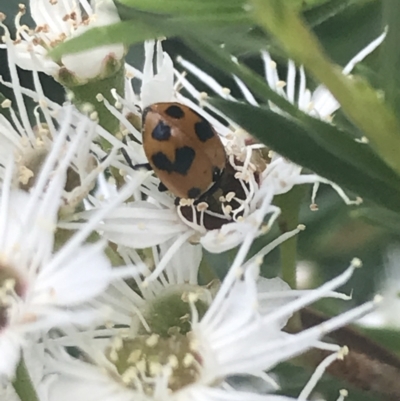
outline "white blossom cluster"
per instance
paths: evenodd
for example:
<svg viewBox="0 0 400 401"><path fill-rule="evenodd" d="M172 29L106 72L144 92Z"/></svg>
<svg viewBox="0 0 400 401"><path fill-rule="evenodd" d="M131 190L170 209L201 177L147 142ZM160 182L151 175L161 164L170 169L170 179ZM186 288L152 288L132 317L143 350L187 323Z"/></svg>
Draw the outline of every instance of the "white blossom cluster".
<svg viewBox="0 0 400 401"><path fill-rule="evenodd" d="M288 192L294 185L326 183L332 186L347 203L352 203L339 187L314 174L302 174L301 168L256 142L236 124L208 103L205 95L198 92L186 77L175 69L171 59L158 42L145 42L145 60L143 72L125 64L125 93L122 97L112 90L115 101L112 105L100 92L98 99L120 123L119 133L108 132L98 123L98 115L89 107L87 113L74 107L72 98L61 106L45 96L39 77L39 71L57 78L67 70L80 84L103 77L110 58L123 63L124 49L122 45L106 46L53 61L47 54L51 48L91 27L109 24L119 20L109 1L96 1L93 7L85 0L30 0L30 13L37 27L28 27L22 24L23 6L15 19L16 36L12 37L4 24L3 47L7 52L10 80L0 82L13 90L13 100L2 99L0 125L0 370L4 394L1 399L19 400L10 383L15 379L17 366L26 365L39 401L216 400L290 400L275 393L280 384L268 372L275 366L312 348L332 351L324 366L345 355L346 349L320 341L325 334L363 315L374 306L371 302L331 319L323 325L291 334L285 328L290 317L302 308L324 297L343 297L334 290L346 282L360 263L356 259L342 275L316 289L299 291L293 290L279 278L267 279L260 276L260 266L265 255L304 228L300 226L267 244L250 259L248 254L253 241L270 230L281 210L273 204L274 196ZM188 105L207 119L219 134L225 147L234 183L213 201L218 205L181 199L178 203L172 195L158 190L159 181L153 172L133 169L132 165L146 162L140 129L135 122L144 108L154 103L173 101ZM313 93L307 90L304 71L300 69L299 87L296 91L296 67L289 62L287 83L280 81L275 66L268 53L263 53L266 77L271 88L315 117L327 120L340 106L325 88L320 87ZM198 280L204 266L203 250L219 253L236 248L238 253L223 280ZM217 82L186 60L180 59L178 63L220 95L235 100ZM34 90L21 87L16 66L32 71ZM343 73L349 73L353 66L381 43L381 36L350 62ZM298 398L304 400L308 398L321 374L318 368ZM251 391L239 384L238 378L257 378L262 384ZM249 104L258 105L251 93L239 79L235 78ZM140 95L133 92L132 77L142 80ZM192 97L186 98L178 92L183 86ZM214 115L222 117L229 125L223 124Z"/></svg>

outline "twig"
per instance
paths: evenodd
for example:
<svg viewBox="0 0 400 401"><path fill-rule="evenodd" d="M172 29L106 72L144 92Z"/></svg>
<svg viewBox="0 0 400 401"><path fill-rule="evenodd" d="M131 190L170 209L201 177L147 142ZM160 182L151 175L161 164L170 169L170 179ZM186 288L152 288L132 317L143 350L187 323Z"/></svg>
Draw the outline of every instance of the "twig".
<svg viewBox="0 0 400 401"><path fill-rule="evenodd" d="M348 327L344 327L330 334L329 337L342 346L346 345L350 351L348 355L343 360L339 360L330 365L326 372L361 390L368 391L381 397L382 400L393 401L400 401L400 358L353 328ZM328 319L325 316L308 308L301 311L301 318L304 329L322 323ZM305 355L305 361L315 367L330 353L322 350L312 350Z"/></svg>

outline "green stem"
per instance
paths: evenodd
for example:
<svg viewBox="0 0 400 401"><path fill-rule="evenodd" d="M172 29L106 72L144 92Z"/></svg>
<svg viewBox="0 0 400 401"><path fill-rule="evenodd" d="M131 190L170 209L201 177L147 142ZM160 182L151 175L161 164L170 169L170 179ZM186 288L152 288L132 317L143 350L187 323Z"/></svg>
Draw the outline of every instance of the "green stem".
<svg viewBox="0 0 400 401"><path fill-rule="evenodd" d="M297 272L296 268L297 250L297 236L295 236L281 244L280 249L280 257L281 265L282 279L289 284L292 289L297 288Z"/></svg>
<svg viewBox="0 0 400 401"><path fill-rule="evenodd" d="M280 229L282 233L296 229L299 223L299 212L302 198L305 192L305 186L295 186L288 193L281 195L275 197L275 204L281 208L281 215L278 221ZM296 267L297 263L297 234L291 238L287 240L280 245L280 258L282 279L293 289L297 289L297 271ZM291 331L296 331L301 328L301 322L299 314L295 314L288 323L288 329Z"/></svg>
<svg viewBox="0 0 400 401"><path fill-rule="evenodd" d="M39 401L39 399L26 366L24 359L21 357L20 361L17 367L16 374L15 378L12 384L15 390L21 401Z"/></svg>
<svg viewBox="0 0 400 401"><path fill-rule="evenodd" d="M100 126L101 126L113 135L117 134L120 130L120 121L108 110L103 101L99 101L97 97L100 94L112 105L116 102L111 92L114 88L121 97L124 93L125 75L124 60L117 61L110 57L108 61L106 71L103 73L105 76L94 78L87 82L81 83L66 69L61 69L57 79L69 92L73 94L72 101L79 110L86 112L88 105L97 113ZM111 145L102 138L99 138L104 150L111 150Z"/></svg>
<svg viewBox="0 0 400 401"><path fill-rule="evenodd" d="M296 229L299 223L299 212L302 198L305 192L305 186L295 186L287 193L275 197L275 204L281 208L281 214L278 221L281 232L284 233ZM294 290L297 286L296 277L297 247L297 235L280 244L280 256L282 277Z"/></svg>

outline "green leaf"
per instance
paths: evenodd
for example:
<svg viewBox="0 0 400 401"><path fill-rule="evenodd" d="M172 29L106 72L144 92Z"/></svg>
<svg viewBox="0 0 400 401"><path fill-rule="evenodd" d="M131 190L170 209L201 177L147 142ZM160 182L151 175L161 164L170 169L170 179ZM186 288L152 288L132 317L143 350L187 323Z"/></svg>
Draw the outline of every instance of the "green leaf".
<svg viewBox="0 0 400 401"><path fill-rule="evenodd" d="M338 14L338 13L342 12L351 5L357 2L359 0L329 0L322 4L318 4L311 8L305 10L303 14L305 19L310 26L313 27L317 26Z"/></svg>
<svg viewBox="0 0 400 401"><path fill-rule="evenodd" d="M368 335L372 339L383 345L385 347L399 354L400 354L400 331L395 329L385 328L380 329L370 328L361 328L361 331Z"/></svg>
<svg viewBox="0 0 400 401"><path fill-rule="evenodd" d="M62 43L50 52L50 56L56 60L60 60L61 56L65 54L76 53L100 46L118 43L128 46L149 39L166 36L170 37L179 35L183 37L188 33L201 37L206 41L214 41L219 44L228 39L237 49L257 51L266 44L264 38L258 38L249 34L253 24L245 12L229 13L221 15L207 15L180 17L168 17L164 15L150 14L119 6L119 10L124 20L114 24L93 28L74 38Z"/></svg>
<svg viewBox="0 0 400 401"><path fill-rule="evenodd" d="M378 204L395 211L400 211L400 185L392 186L386 182L376 177L371 167L367 165L361 168L352 164L350 160L343 159L338 155L333 154L328 148L318 143L302 124L274 112L245 104L218 99L212 99L211 103L261 141L279 153L296 163L310 169L316 173L333 181L346 188L355 192L364 198L369 199ZM360 147L360 153L364 148Z"/></svg>
<svg viewBox="0 0 400 401"><path fill-rule="evenodd" d="M374 39L382 33L382 25L381 21L382 7L382 2L379 0L357 0L344 10L346 11L338 13L321 24L312 26L319 40L330 57L337 63L341 65L345 65L351 57L352 57Z"/></svg>
<svg viewBox="0 0 400 401"><path fill-rule="evenodd" d="M400 159L397 154L400 148L400 124L392 110L369 84L365 80L355 78L351 79L343 75L340 70L329 61L316 38L303 22L284 1L276 0L266 2L262 0L253 0L254 9L254 18L259 21L262 27L275 35L291 57L299 63L304 65L318 81L324 83L340 103L343 111L365 134L372 146L382 159L400 175Z"/></svg>
<svg viewBox="0 0 400 401"><path fill-rule="evenodd" d="M369 206L367 207L361 207L356 209L351 212L351 216L355 218L361 218L366 221L375 225L383 227L395 234L400 235L400 215L390 210L384 208L378 207Z"/></svg>
<svg viewBox="0 0 400 401"><path fill-rule="evenodd" d="M400 28L399 24L400 16L400 2L397 0L383 0L383 25L388 27L387 36L382 46L381 59L381 69L380 74L382 78L384 91L385 91L385 98L393 107L397 108L398 115L400 115L400 108L398 104L400 98L398 94L400 79L398 71L400 67L400 49L399 45L400 41Z"/></svg>
<svg viewBox="0 0 400 401"><path fill-rule="evenodd" d="M171 0L165 1L161 0L120 0L121 3L131 8L143 11L154 12L160 14L164 13L167 14L179 15L220 14L239 10L243 10L244 0L231 0L228 2L224 0L204 0L200 1L196 0Z"/></svg>
<svg viewBox="0 0 400 401"><path fill-rule="evenodd" d="M16 368L15 376L12 383L15 391L18 395L21 400L38 401L40 400L36 392L35 385L34 387L30 373L22 356Z"/></svg>
<svg viewBox="0 0 400 401"><path fill-rule="evenodd" d="M187 35L182 37L183 41L190 47L197 50L196 52L222 71L228 74L233 74L242 79L251 91L265 101L265 104L269 100L281 109L291 115L295 116L301 113L298 109L285 99L270 88L264 79L245 66L233 61L229 53L212 43L204 41L197 36L193 35L187 31Z"/></svg>
<svg viewBox="0 0 400 401"><path fill-rule="evenodd" d="M76 53L100 46L121 43L128 45L144 41L148 39L152 39L158 36L161 36L165 33L156 26L151 27L145 24L135 21L135 24L131 21L123 21L114 24L93 28L76 37L66 41L50 51L49 55L55 60L60 60L64 54Z"/></svg>
<svg viewBox="0 0 400 401"><path fill-rule="evenodd" d="M216 35L210 35L209 28L213 29L216 33L221 27L228 25L240 25L247 24L248 29L253 26L251 18L246 13L240 12L234 12L230 13L219 14L193 15L172 17L169 21L170 30L179 33L182 29L182 27L188 28L190 24L196 24L195 28L202 29L206 37L210 38L212 42L224 43L224 39ZM176 29L173 28L176 23Z"/></svg>
<svg viewBox="0 0 400 401"><path fill-rule="evenodd" d="M371 149L367 144L356 142L350 134L339 128L307 115L301 116L301 121L307 129L309 136L335 156L345 160L350 164L360 169L368 169L370 175L380 180L385 182L389 185L400 188L400 177L382 161Z"/></svg>

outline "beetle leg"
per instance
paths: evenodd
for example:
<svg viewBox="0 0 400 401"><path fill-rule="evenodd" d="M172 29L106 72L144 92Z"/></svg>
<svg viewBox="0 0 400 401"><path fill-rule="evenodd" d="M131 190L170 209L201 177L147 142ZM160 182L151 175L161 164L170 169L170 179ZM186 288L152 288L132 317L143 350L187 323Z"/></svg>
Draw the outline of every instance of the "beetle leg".
<svg viewBox="0 0 400 401"><path fill-rule="evenodd" d="M144 163L136 164L134 165L128 154L124 148L122 148L120 149L123 156L129 166L130 167L135 170L145 169L150 171L152 169L149 163Z"/></svg>
<svg viewBox="0 0 400 401"><path fill-rule="evenodd" d="M158 190L161 192L165 192L169 190L168 189L161 181L158 186Z"/></svg>
<svg viewBox="0 0 400 401"><path fill-rule="evenodd" d="M206 200L209 196L213 195L220 186L220 183L225 170L220 170L214 167L213 172L213 179L215 180L211 187L205 192L196 200L194 204L197 204L201 202Z"/></svg>
<svg viewBox="0 0 400 401"><path fill-rule="evenodd" d="M221 170L217 167L213 167L213 171L212 176L213 182L218 182L223 172L223 170Z"/></svg>
<svg viewBox="0 0 400 401"><path fill-rule="evenodd" d="M137 140L132 133L128 133L127 135L124 135L123 139L122 137L122 141L126 146L128 143L128 138L131 141L135 142L139 142Z"/></svg>
<svg viewBox="0 0 400 401"><path fill-rule="evenodd" d="M132 165L131 167L135 170L137 170L144 169L149 171L153 169L152 168L150 164L148 163L139 163L141 164Z"/></svg>

